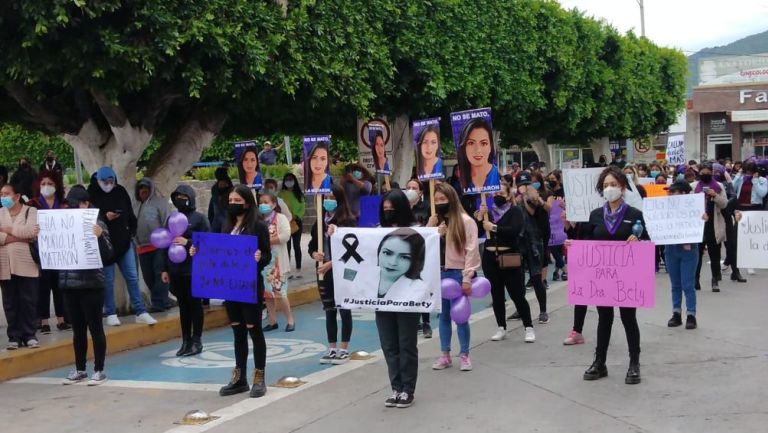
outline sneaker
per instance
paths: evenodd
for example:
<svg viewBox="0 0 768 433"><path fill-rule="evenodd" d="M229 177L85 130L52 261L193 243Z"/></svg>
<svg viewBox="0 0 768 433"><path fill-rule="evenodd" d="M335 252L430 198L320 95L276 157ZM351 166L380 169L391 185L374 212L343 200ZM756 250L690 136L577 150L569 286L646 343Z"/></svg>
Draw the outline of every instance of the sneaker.
<svg viewBox="0 0 768 433"><path fill-rule="evenodd" d="M86 371L71 370L62 383L64 385L71 385L85 380L89 377Z"/></svg>
<svg viewBox="0 0 768 433"><path fill-rule="evenodd" d="M748 268L747 270L747 274L750 275L755 275L756 273L755 269L751 268Z"/></svg>
<svg viewBox="0 0 768 433"><path fill-rule="evenodd" d="M35 349L40 347L39 341L37 339L34 338L28 339L25 345L27 347L31 349Z"/></svg>
<svg viewBox="0 0 768 433"><path fill-rule="evenodd" d="M56 326L59 331L64 331L71 330L71 326L70 324L66 322L63 322L56 325Z"/></svg>
<svg viewBox="0 0 768 433"><path fill-rule="evenodd" d="M697 321L695 316L693 315L687 315L686 324L685 323L685 328L690 330L698 328L697 327Z"/></svg>
<svg viewBox="0 0 768 433"><path fill-rule="evenodd" d="M468 354L461 354L460 357L461 366L460 367L460 371L472 371L472 365Z"/></svg>
<svg viewBox="0 0 768 433"><path fill-rule="evenodd" d="M672 317L668 322L667 326L670 327L677 327L682 325L682 323L681 314L678 312L674 312Z"/></svg>
<svg viewBox="0 0 768 433"><path fill-rule="evenodd" d="M393 393L390 397L386 399L385 403L385 407L396 407L398 398L400 394L401 393L397 391L393 391Z"/></svg>
<svg viewBox="0 0 768 433"><path fill-rule="evenodd" d="M137 318L136 319L136 323L139 323L149 325L155 325L158 321L152 317L149 313L145 312L135 317Z"/></svg>
<svg viewBox="0 0 768 433"><path fill-rule="evenodd" d="M332 364L334 359L336 359L337 353L335 349L330 349L321 357L320 362L322 364Z"/></svg>
<svg viewBox="0 0 768 433"><path fill-rule="evenodd" d="M8 350L15 350L19 349L20 345L18 342L14 341L9 341L5 348Z"/></svg>
<svg viewBox="0 0 768 433"><path fill-rule="evenodd" d="M111 314L113 315L108 315L106 318L106 325L111 326L118 326L122 325L116 314Z"/></svg>
<svg viewBox="0 0 768 433"><path fill-rule="evenodd" d="M347 350L342 350L337 353L337 354L335 358L333 359L331 363L335 365L339 365L344 364L350 360L350 356Z"/></svg>
<svg viewBox="0 0 768 433"><path fill-rule="evenodd" d="M561 281L566 281L568 280L567 273L563 271L560 277L561 279Z"/></svg>
<svg viewBox="0 0 768 433"><path fill-rule="evenodd" d="M552 281L559 281L560 279L560 273L558 269L556 269L553 273L552 277Z"/></svg>
<svg viewBox="0 0 768 433"><path fill-rule="evenodd" d="M40 326L39 330L41 334L46 335L51 333L51 327L47 324L43 324L45 325Z"/></svg>
<svg viewBox="0 0 768 433"><path fill-rule="evenodd" d="M526 327L525 330L525 337L524 341L527 343L531 343L535 342L536 339L534 329L533 327Z"/></svg>
<svg viewBox="0 0 768 433"><path fill-rule="evenodd" d="M430 324L426 323L425 322L422 326L423 333L424 339L428 339L432 338L433 334L432 328L431 328Z"/></svg>
<svg viewBox="0 0 768 433"><path fill-rule="evenodd" d="M497 331L491 338L492 341L500 341L505 339L506 337L506 331L503 327L499 327Z"/></svg>
<svg viewBox="0 0 768 433"><path fill-rule="evenodd" d="M449 355L442 355L433 363L432 368L434 370L442 370L448 368L452 366L452 361Z"/></svg>
<svg viewBox="0 0 768 433"><path fill-rule="evenodd" d="M538 320L539 324L545 324L549 323L549 318L548 313L544 312L542 312L541 314L540 312L539 318Z"/></svg>
<svg viewBox="0 0 768 433"><path fill-rule="evenodd" d="M406 408L410 407L413 403L414 399L414 395L403 392L398 395L398 397L396 403L396 407L399 408Z"/></svg>
<svg viewBox="0 0 768 433"><path fill-rule="evenodd" d="M515 311L513 314L507 317L507 321L512 320L521 320L521 317L518 311Z"/></svg>
<svg viewBox="0 0 768 433"><path fill-rule="evenodd" d="M97 386L102 384L106 382L107 381L107 377L104 373L103 371L95 371L91 377L87 384L87 386Z"/></svg>
<svg viewBox="0 0 768 433"><path fill-rule="evenodd" d="M581 333L572 330L567 337L563 342L564 345L571 345L584 344L585 341Z"/></svg>

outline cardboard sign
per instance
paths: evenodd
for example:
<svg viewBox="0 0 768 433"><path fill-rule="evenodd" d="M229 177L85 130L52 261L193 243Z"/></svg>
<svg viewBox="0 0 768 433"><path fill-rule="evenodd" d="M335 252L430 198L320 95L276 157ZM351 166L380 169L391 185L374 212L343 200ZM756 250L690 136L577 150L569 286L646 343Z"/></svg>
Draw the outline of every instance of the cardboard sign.
<svg viewBox="0 0 768 433"><path fill-rule="evenodd" d="M451 124L460 174L459 178L463 189L464 194L476 194L499 191L501 178L497 165L496 149L493 136L491 108L481 108L451 113Z"/></svg>
<svg viewBox="0 0 768 433"><path fill-rule="evenodd" d="M93 232L93 227L97 221L99 209L56 209L54 210L38 210L37 215L37 223L40 227L40 232L37 239L42 269L51 270L76 270L99 269L103 268L97 237Z"/></svg>
<svg viewBox="0 0 768 433"><path fill-rule="evenodd" d="M681 135L672 135L668 137L667 145L666 150L666 157L668 164L673 165L686 164L685 155L684 136L680 134Z"/></svg>
<svg viewBox="0 0 768 433"><path fill-rule="evenodd" d="M258 302L257 295L257 287L259 270L254 255L258 248L258 238L254 236L221 234L201 232L193 232L192 241L197 250L192 262L192 296L201 298L221 299L254 304Z"/></svg>
<svg viewBox="0 0 768 433"><path fill-rule="evenodd" d="M239 182L252 188L258 190L262 188L263 184L263 180L260 168L257 146L255 141L244 141L240 142L235 142L233 151L234 159L237 162Z"/></svg>
<svg viewBox="0 0 768 433"><path fill-rule="evenodd" d="M379 209L381 205L382 197L381 195L373 195L371 196L364 196L360 197L360 216L358 220L358 226L361 227L372 228L376 227L380 224L379 217Z"/></svg>
<svg viewBox="0 0 768 433"><path fill-rule="evenodd" d="M661 197L650 197L643 200L643 215L650 238L656 245L691 244L702 243L705 223L703 217L705 210L705 198L703 193L697 194L686 194Z"/></svg>
<svg viewBox="0 0 768 433"><path fill-rule="evenodd" d="M563 201L561 199L557 199L553 203L549 213L549 220L551 232L548 246L554 246L563 245L567 239L567 235L565 232L564 222L562 218L563 207L562 206Z"/></svg>
<svg viewBox="0 0 768 433"><path fill-rule="evenodd" d="M642 186L645 189L647 197L663 197L668 195L668 190L667 192L668 185L660 184L650 184Z"/></svg>
<svg viewBox="0 0 768 433"><path fill-rule="evenodd" d="M429 119L417 120L412 123L413 144L416 158L417 176L420 181L426 181L434 179L444 179L443 166L443 155L441 150L440 137L440 130L439 126L440 118L431 118Z"/></svg>
<svg viewBox="0 0 768 433"><path fill-rule="evenodd" d="M584 305L644 308L653 308L655 304L655 246L652 242L638 241L634 242L618 241L579 241L573 240L568 249L568 296L570 305Z"/></svg>
<svg viewBox="0 0 768 433"><path fill-rule="evenodd" d="M596 187L598 179L604 168L599 167L595 168L569 169L563 170L563 184L566 200L566 215L569 222L585 222L589 220L589 216L592 210L602 206L605 202L604 198L596 191Z"/></svg>
<svg viewBox="0 0 768 433"><path fill-rule="evenodd" d="M309 195L324 194L330 193L330 189L332 184L332 178L330 172L331 155L330 150L331 135L317 135L315 136L303 136L304 173L305 183L305 194Z"/></svg>
<svg viewBox="0 0 768 433"><path fill-rule="evenodd" d="M760 268L764 269L768 268L768 211L746 211L741 213L742 217L737 226L738 233L737 250L737 265L741 268Z"/></svg>

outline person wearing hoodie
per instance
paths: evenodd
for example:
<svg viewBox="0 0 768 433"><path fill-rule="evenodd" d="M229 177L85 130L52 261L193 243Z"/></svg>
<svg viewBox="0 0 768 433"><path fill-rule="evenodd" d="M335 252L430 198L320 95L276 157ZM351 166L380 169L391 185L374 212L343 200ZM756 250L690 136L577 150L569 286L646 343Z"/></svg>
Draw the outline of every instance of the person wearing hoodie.
<svg viewBox="0 0 768 433"><path fill-rule="evenodd" d="M32 167L27 157L22 157L19 162L17 170L12 174L9 183L14 184L25 201L33 197L33 186L38 175Z"/></svg>
<svg viewBox="0 0 768 433"><path fill-rule="evenodd" d="M147 176L136 183L133 210L137 219L136 239L137 250L142 276L150 292L151 298L150 313L162 312L172 307L172 301L168 298L169 286L161 280L161 274L165 266L165 253L151 244L150 237L153 230L164 227L168 214L168 203L156 192L153 180Z"/></svg>
<svg viewBox="0 0 768 433"><path fill-rule="evenodd" d="M216 183L211 188L211 197L208 208L208 219L211 227L211 231L215 233L220 233L222 225L227 215L228 200L229 194L233 189L233 184L231 179L228 174L227 167L218 167L215 171L215 175Z"/></svg>
<svg viewBox="0 0 768 433"><path fill-rule="evenodd" d="M106 221L113 246L113 257L104 264L105 282L105 291L104 312L106 316L106 324L110 326L117 326L121 324L116 313L114 290L115 266L119 266L121 272L125 280L129 296L136 318L136 322L151 325L157 324L156 320L147 312L139 289L138 274L135 252L131 241L137 230L137 221L129 194L123 186L119 185L116 174L111 167L103 166L92 176L88 191L92 206L100 210L99 217Z"/></svg>
<svg viewBox="0 0 768 433"><path fill-rule="evenodd" d="M180 325L183 339L181 348L176 352L176 356L190 356L200 354L203 348L201 341L204 317L201 299L192 296L192 258L189 254L189 250L192 245L192 232L210 232L210 225L206 216L196 210L196 193L189 185L179 185L171 195L171 200L176 209L187 217L189 224L184 234L173 239L173 244L183 246L188 252L186 259L180 263L175 263L168 259L167 249L161 250L165 259L165 268L162 274L162 281L171 285L171 291L178 300Z"/></svg>

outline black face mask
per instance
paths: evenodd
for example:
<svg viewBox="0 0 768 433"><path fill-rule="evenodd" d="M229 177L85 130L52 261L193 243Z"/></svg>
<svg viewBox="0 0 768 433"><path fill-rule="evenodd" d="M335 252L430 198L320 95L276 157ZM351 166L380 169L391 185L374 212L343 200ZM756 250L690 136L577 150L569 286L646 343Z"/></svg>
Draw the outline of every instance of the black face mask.
<svg viewBox="0 0 768 433"><path fill-rule="evenodd" d="M50 156L49 156L47 157L46 158L47 162L52 162L54 161L54 157Z"/></svg>
<svg viewBox="0 0 768 433"><path fill-rule="evenodd" d="M447 203L443 203L441 204L436 204L435 206L435 210L438 216L446 216L449 210L449 204Z"/></svg>
<svg viewBox="0 0 768 433"><path fill-rule="evenodd" d="M534 200L530 199L526 199L527 204L532 208L536 208L540 206L540 203Z"/></svg>
<svg viewBox="0 0 768 433"><path fill-rule="evenodd" d="M233 203L229 203L227 208L228 212L232 215L237 217L245 213L247 209L245 208L244 204Z"/></svg>
<svg viewBox="0 0 768 433"><path fill-rule="evenodd" d="M394 210L384 210L382 214L382 222L381 220L382 225L387 226L392 226L396 221L396 211Z"/></svg>
<svg viewBox="0 0 768 433"><path fill-rule="evenodd" d="M21 169L25 169L29 168L29 163L25 161L20 163L19 166Z"/></svg>
<svg viewBox="0 0 768 433"><path fill-rule="evenodd" d="M507 202L507 201L506 197L502 196L494 196L494 204L496 207L500 207L504 206Z"/></svg>
<svg viewBox="0 0 768 433"><path fill-rule="evenodd" d="M183 212L189 208L189 199L180 199L178 198L172 201L174 205L178 210Z"/></svg>
<svg viewBox="0 0 768 433"><path fill-rule="evenodd" d="M700 177L701 182L706 183L710 183L712 180L712 175L710 174L701 174Z"/></svg>
<svg viewBox="0 0 768 433"><path fill-rule="evenodd" d="M555 189L557 186L557 182L555 181L550 180L549 182L548 180L548 184L551 189Z"/></svg>

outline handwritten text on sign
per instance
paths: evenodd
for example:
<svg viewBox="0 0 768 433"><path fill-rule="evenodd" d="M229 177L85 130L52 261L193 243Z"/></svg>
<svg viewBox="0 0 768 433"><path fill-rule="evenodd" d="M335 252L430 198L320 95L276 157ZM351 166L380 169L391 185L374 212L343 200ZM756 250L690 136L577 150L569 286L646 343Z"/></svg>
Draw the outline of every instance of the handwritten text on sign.
<svg viewBox="0 0 768 433"><path fill-rule="evenodd" d="M200 298L209 298L257 304L257 282L258 270L254 255L258 248L258 238L251 236L193 232L193 245L198 249L193 259L192 286L192 296Z"/></svg>
<svg viewBox="0 0 768 433"><path fill-rule="evenodd" d="M738 232L737 251L737 261L738 267L747 268L768 268L768 211L748 211L742 213L742 217L737 227Z"/></svg>
<svg viewBox="0 0 768 433"><path fill-rule="evenodd" d="M563 169L563 179L566 201L566 212L567 220L573 222L588 222L591 211L604 205L605 201L602 197L596 190L597 181L604 168L596 168L572 169Z"/></svg>
<svg viewBox="0 0 768 433"><path fill-rule="evenodd" d="M568 251L568 280L569 304L576 305L614 306L622 307L651 308L655 306L655 245L650 242L600 241L572 241Z"/></svg>
<svg viewBox="0 0 768 433"><path fill-rule="evenodd" d="M705 222L703 218L705 211L704 193L647 198L643 199L643 214L648 232L653 242L658 245L702 243Z"/></svg>
<svg viewBox="0 0 768 433"><path fill-rule="evenodd" d="M103 267L97 239L93 231L93 226L96 225L99 209L58 209L56 210L39 210L37 215L40 232L38 236L38 245L42 269L59 270L75 270L98 269Z"/></svg>

